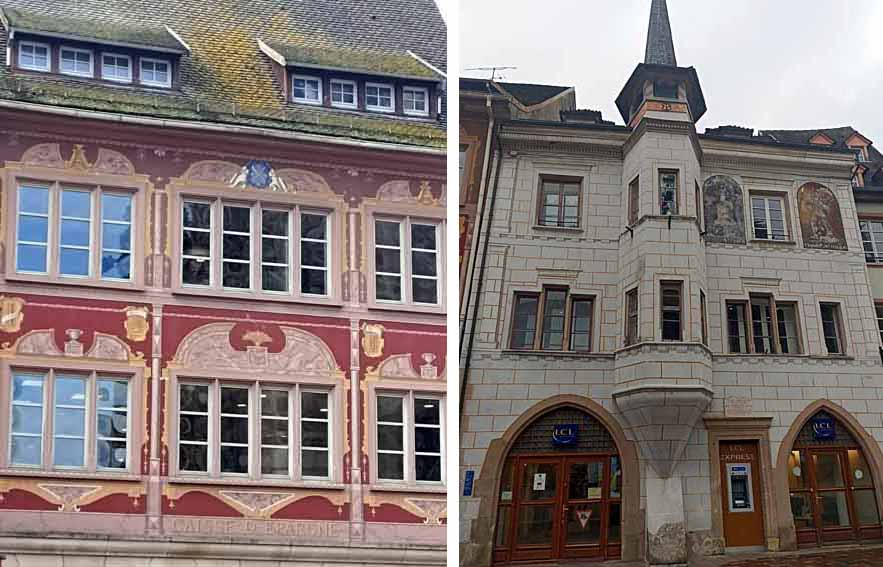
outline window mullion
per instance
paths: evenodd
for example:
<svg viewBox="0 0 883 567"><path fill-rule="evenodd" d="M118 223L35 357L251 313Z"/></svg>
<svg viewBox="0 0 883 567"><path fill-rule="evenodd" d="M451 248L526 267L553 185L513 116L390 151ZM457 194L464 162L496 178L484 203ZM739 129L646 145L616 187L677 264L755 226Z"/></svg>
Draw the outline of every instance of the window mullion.
<svg viewBox="0 0 883 567"><path fill-rule="evenodd" d="M90 192L90 232L89 255L89 279L101 280L101 262L102 234L103 228L101 202L102 188L99 184L94 190Z"/></svg>
<svg viewBox="0 0 883 567"><path fill-rule="evenodd" d="M533 350L540 350L542 343L542 339L544 326L545 308L545 298L546 292L545 289L538 295L539 299L537 306L536 322L535 327Z"/></svg>
<svg viewBox="0 0 883 567"><path fill-rule="evenodd" d="M572 326L571 321L573 310L573 296L569 294L569 289L565 297L565 308L563 326L562 351L572 351L571 337L570 335Z"/></svg>
<svg viewBox="0 0 883 567"><path fill-rule="evenodd" d="M289 276L289 284L291 287L291 292L295 297L299 297L302 293L301 270L301 214L300 207L296 206L289 212L290 224L290 236L289 249L291 269Z"/></svg>
<svg viewBox="0 0 883 567"><path fill-rule="evenodd" d="M745 305L745 318L747 349L749 353L755 353L753 333L753 311L750 297L748 301Z"/></svg>
<svg viewBox="0 0 883 567"><path fill-rule="evenodd" d="M217 289L223 289L223 203L219 197L213 200L210 210L210 288Z"/></svg>
<svg viewBox="0 0 883 567"><path fill-rule="evenodd" d="M779 334L779 326L778 315L774 296L770 295L769 298L771 314L771 339L773 342L772 352L776 354L781 354L781 346Z"/></svg>
<svg viewBox="0 0 883 567"><path fill-rule="evenodd" d="M250 391L249 399L250 409L249 416L251 420L249 424L249 451L250 461L254 467L250 472L250 478L257 480L261 480L263 475L262 468L262 457L261 453L262 441L261 429L263 425L262 412L262 383L258 381L251 386L254 391L254 397ZM252 396L255 399L254 405L251 402ZM253 437L254 442L250 441ZM251 419L254 415L255 419Z"/></svg>
<svg viewBox="0 0 883 567"><path fill-rule="evenodd" d="M56 181L50 185L49 200L47 245L47 270L50 276L56 278L60 276L60 251L61 237L60 239L61 227L60 200L61 187L60 183Z"/></svg>
<svg viewBox="0 0 883 567"><path fill-rule="evenodd" d="M43 410L42 414L43 424L43 436L42 443L41 470L50 470L52 466L52 458L54 447L54 393L55 369L50 369L46 375L46 380L43 392Z"/></svg>
<svg viewBox="0 0 883 567"><path fill-rule="evenodd" d="M296 481L300 481L302 477L301 462L302 464L301 447L302 426L301 419L301 393L300 384L295 384L294 388L289 391L289 416L291 416L291 422L289 426L289 451L290 475Z"/></svg>
<svg viewBox="0 0 883 567"><path fill-rule="evenodd" d="M87 380L85 391L86 396L85 407L86 424L84 434L85 466L88 471L93 472L97 471L97 460L95 451L97 434L97 372L92 370Z"/></svg>
<svg viewBox="0 0 883 567"><path fill-rule="evenodd" d="M414 416L415 400L414 391L409 391L406 397L407 403L404 409L403 419L405 428L404 437L404 442L405 458L403 462L407 472L406 479L407 483L411 485L416 485L416 459L415 438L416 434Z"/></svg>
<svg viewBox="0 0 883 567"><path fill-rule="evenodd" d="M209 409L210 415L210 431L209 435L210 451L209 475L213 477L220 477L220 424L221 420L220 415L220 381L216 379L211 381L211 386L210 405Z"/></svg>
<svg viewBox="0 0 883 567"><path fill-rule="evenodd" d="M249 265L250 283L250 287L252 291L259 294L263 291L262 272L262 253L263 237L262 206L262 202L257 202L251 209L250 234L250 261Z"/></svg>
<svg viewBox="0 0 883 567"><path fill-rule="evenodd" d="M411 236L412 227L411 222L411 217L405 217L400 225L403 233L400 238L400 257L402 262L400 271L403 279L402 284L402 294L405 304L409 304L413 303L413 284L411 264L412 263Z"/></svg>

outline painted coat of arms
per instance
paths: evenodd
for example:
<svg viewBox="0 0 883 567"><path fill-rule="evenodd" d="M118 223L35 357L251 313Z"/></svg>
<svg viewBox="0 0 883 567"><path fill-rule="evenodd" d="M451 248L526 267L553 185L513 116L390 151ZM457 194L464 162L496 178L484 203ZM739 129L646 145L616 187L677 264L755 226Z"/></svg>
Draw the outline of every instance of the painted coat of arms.
<svg viewBox="0 0 883 567"><path fill-rule="evenodd" d="M232 186L243 189L250 188L280 192L287 192L287 188L283 180L279 178L271 164L267 161L263 160L249 160L241 169L230 182Z"/></svg>

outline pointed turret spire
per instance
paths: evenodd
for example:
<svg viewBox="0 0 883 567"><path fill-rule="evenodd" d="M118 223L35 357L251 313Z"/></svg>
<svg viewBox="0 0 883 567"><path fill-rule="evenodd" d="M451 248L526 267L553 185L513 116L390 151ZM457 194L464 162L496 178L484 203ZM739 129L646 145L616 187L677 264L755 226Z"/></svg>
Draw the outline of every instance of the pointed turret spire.
<svg viewBox="0 0 883 567"><path fill-rule="evenodd" d="M666 0L652 0L648 34L644 63L651 64L677 66L673 41Z"/></svg>

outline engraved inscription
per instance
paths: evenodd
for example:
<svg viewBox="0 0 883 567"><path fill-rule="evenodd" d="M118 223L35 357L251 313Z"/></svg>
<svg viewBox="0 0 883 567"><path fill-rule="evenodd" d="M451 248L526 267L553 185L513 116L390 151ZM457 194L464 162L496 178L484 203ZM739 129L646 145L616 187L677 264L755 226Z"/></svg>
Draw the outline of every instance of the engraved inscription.
<svg viewBox="0 0 883 567"><path fill-rule="evenodd" d="M312 540L322 539L339 540L346 538L348 522L293 521L214 518L189 518L178 517L171 520L171 531L177 533L212 535L230 535L263 536L297 538Z"/></svg>

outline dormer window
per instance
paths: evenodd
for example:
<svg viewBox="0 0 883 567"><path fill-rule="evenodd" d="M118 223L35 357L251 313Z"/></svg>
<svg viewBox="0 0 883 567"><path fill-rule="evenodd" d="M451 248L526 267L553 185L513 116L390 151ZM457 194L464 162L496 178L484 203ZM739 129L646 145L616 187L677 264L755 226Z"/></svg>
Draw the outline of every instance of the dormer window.
<svg viewBox="0 0 883 567"><path fill-rule="evenodd" d="M410 115L423 116L427 116L429 112L428 97L428 89L421 87L406 87L403 88L403 103L404 113Z"/></svg>
<svg viewBox="0 0 883 567"><path fill-rule="evenodd" d="M105 80L123 83L132 83L132 70L131 57L126 55L112 54L103 54L102 57L101 77Z"/></svg>
<svg viewBox="0 0 883 567"><path fill-rule="evenodd" d="M332 79L330 83L331 93L331 102L333 106L344 108L357 108L356 93L356 82L348 80Z"/></svg>
<svg viewBox="0 0 883 567"><path fill-rule="evenodd" d="M94 75L93 62L93 55L91 51L63 46L60 50L60 72L63 74L82 77L91 77Z"/></svg>
<svg viewBox="0 0 883 567"><path fill-rule="evenodd" d="M373 83L368 82L365 88L365 101L366 109L370 111L385 112L394 112L395 109L392 85L387 84Z"/></svg>
<svg viewBox="0 0 883 567"><path fill-rule="evenodd" d="M300 76L294 76L293 83L293 97L295 102L320 105L318 104L322 104L322 82L318 77Z"/></svg>
<svg viewBox="0 0 883 567"><path fill-rule="evenodd" d="M171 87L171 66L169 62L165 60L146 58L140 58L140 81L142 85L169 88Z"/></svg>
<svg viewBox="0 0 883 567"><path fill-rule="evenodd" d="M50 69L50 49L49 45L40 43L23 41L19 43L18 50L18 64L20 68L28 70L48 72Z"/></svg>

